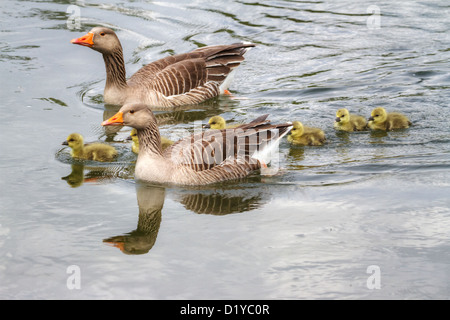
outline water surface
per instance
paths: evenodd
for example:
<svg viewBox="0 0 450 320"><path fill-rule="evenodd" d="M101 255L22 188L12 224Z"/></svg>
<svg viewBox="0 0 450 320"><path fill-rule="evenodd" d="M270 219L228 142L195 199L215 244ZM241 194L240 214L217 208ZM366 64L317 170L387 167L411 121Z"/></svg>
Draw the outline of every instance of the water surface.
<svg viewBox="0 0 450 320"><path fill-rule="evenodd" d="M358 1L228 1L226 6L220 1L75 1L3 1L0 6L0 89L2 124L0 168L1 209L0 222L0 297L4 299L412 299L445 299L449 298L450 148L449 4L442 0L422 2ZM158 114L162 134L176 140L218 113L231 122L247 122L266 112L275 123L296 120L324 129L329 143L321 147L292 147L284 140L279 149L280 172L272 177L253 176L241 181L201 188L165 187L135 183L133 176L135 157L130 150L129 127L118 132L106 131L99 124L118 109L102 103L105 72L100 54L69 43L95 25L114 27L123 45L128 76L143 65L166 55L186 52L205 45L249 41L258 45L249 51L231 86L232 96L216 98L201 105ZM412 128L388 133L361 132L349 134L333 131L334 111L343 107L367 117L377 105L407 114L413 122ZM82 133L88 141L105 141L119 148L119 160L111 164L73 161L61 144L72 131ZM73 265L80 269L81 288L70 290L68 268ZM79 13L80 28L68 27L68 21ZM371 280L373 266L379 270L377 288Z"/></svg>

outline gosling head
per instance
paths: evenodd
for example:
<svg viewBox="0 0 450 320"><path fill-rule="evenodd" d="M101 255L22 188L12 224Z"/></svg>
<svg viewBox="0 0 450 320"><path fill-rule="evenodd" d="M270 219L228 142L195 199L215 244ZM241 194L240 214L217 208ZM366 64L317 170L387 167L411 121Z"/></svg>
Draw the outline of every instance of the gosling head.
<svg viewBox="0 0 450 320"><path fill-rule="evenodd" d="M66 145L70 147L70 148L74 150L78 150L82 148L84 144L84 140L82 136L80 134L76 133L71 133L67 138L62 144L62 145Z"/></svg>
<svg viewBox="0 0 450 320"><path fill-rule="evenodd" d="M341 108L343 109L339 109L336 113L336 116L335 121L339 123L344 124L348 123L350 119L350 115L348 110L345 108Z"/></svg>
<svg viewBox="0 0 450 320"><path fill-rule="evenodd" d="M295 121L292 123L293 127L290 132L291 137L294 138L302 136L304 132L304 128L303 124L299 121Z"/></svg>
<svg viewBox="0 0 450 320"><path fill-rule="evenodd" d="M130 133L130 138L129 136L130 140L131 140L136 143L138 143L138 139L137 130L134 128L133 128Z"/></svg>
<svg viewBox="0 0 450 320"><path fill-rule="evenodd" d="M79 38L71 40L71 43L89 47L94 50L95 50L104 54L112 53L118 50L122 50L120 42L117 36L114 31L108 28L104 27L94 27L85 35Z"/></svg>
<svg viewBox="0 0 450 320"><path fill-rule="evenodd" d="M203 127L207 128L220 130L226 128L226 122L224 118L220 116L214 116L209 119L208 124Z"/></svg>
<svg viewBox="0 0 450 320"><path fill-rule="evenodd" d="M373 121L373 123L378 123L386 121L387 117L387 113L385 109L382 107L378 107L372 110L371 115L368 119L369 121Z"/></svg>

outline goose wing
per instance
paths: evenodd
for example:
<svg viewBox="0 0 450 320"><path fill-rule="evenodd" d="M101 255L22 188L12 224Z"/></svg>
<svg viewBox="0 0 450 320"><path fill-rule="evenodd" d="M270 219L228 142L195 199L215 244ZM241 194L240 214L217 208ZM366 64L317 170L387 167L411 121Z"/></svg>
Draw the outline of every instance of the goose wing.
<svg viewBox="0 0 450 320"><path fill-rule="evenodd" d="M268 145L284 136L291 129L291 124L287 124L273 125L265 120L261 122L254 122L250 123L244 128L241 127L232 129L214 130L208 130L204 132L196 134L181 140L165 151L164 156L172 161L175 165L186 167L198 172L209 170L218 171L239 170L239 167L253 170L260 168L261 164L259 160L254 157L255 153L264 150Z"/></svg>
<svg viewBox="0 0 450 320"><path fill-rule="evenodd" d="M213 96L218 94L219 86L223 82L233 69L237 67L244 59L243 55L249 48L254 46L254 44L235 43L237 44L227 45L209 46L197 49L191 52L167 57L156 61L147 65L141 69L130 78L128 82L130 86L136 85L145 86L160 93L168 98L184 94Z"/></svg>

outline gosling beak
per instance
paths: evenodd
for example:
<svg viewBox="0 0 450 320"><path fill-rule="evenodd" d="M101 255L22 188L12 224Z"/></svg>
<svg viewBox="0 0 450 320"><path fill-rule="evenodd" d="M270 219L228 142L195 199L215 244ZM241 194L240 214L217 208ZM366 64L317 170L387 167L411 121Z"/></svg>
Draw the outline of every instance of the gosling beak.
<svg viewBox="0 0 450 320"><path fill-rule="evenodd" d="M374 116L373 118L372 116L368 118L368 121L373 121L374 120Z"/></svg>
<svg viewBox="0 0 450 320"><path fill-rule="evenodd" d="M64 145L68 146L68 144L67 140L66 140L62 142L62 145Z"/></svg>
<svg viewBox="0 0 450 320"><path fill-rule="evenodd" d="M127 141L132 140L132 136L128 136L126 139Z"/></svg>
<svg viewBox="0 0 450 320"><path fill-rule="evenodd" d="M210 129L211 128L209 123L202 126L202 127L206 129Z"/></svg>
<svg viewBox="0 0 450 320"><path fill-rule="evenodd" d="M123 113L120 111L110 118L102 122L101 126L123 126Z"/></svg>
<svg viewBox="0 0 450 320"><path fill-rule="evenodd" d="M335 120L336 122L340 122L340 117L336 117Z"/></svg>
<svg viewBox="0 0 450 320"><path fill-rule="evenodd" d="M76 39L72 39L71 42L72 44L76 44L84 46L91 47L94 45L93 39L94 35L92 32L90 32L85 35L81 37Z"/></svg>

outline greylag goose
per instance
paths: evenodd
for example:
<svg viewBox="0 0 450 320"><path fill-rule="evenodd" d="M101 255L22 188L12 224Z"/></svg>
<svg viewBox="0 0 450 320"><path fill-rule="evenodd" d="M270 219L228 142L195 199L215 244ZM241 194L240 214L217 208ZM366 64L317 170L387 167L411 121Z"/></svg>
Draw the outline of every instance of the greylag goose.
<svg viewBox="0 0 450 320"><path fill-rule="evenodd" d="M129 139L128 137L127 140L132 140L132 151L137 154L139 153L139 142L137 132L138 131L134 128L133 128L130 133ZM168 147L174 143L173 141L167 138L163 137L161 137L161 146L163 151Z"/></svg>
<svg viewBox="0 0 450 320"><path fill-rule="evenodd" d="M371 112L371 116L368 118L369 122L368 123L368 127L373 130L381 130L385 131L399 129L408 128L411 124L410 120L404 115L400 113L396 112L392 112L388 113L385 109L381 107L377 107Z"/></svg>
<svg viewBox="0 0 450 320"><path fill-rule="evenodd" d="M108 104L121 105L128 103L144 103L152 107L169 108L182 105L197 104L225 92L230 83L234 69L244 60L243 55L255 44L243 43L237 43L229 45L219 45L202 47L191 52L166 57L151 63L143 67L127 80L122 48L120 41L113 30L103 27L95 27L85 35L79 38L71 40L71 43L86 46L103 54L106 70L106 82L104 90L104 102Z"/></svg>
<svg viewBox="0 0 450 320"><path fill-rule="evenodd" d="M295 121L292 123L293 127L289 134L287 139L290 143L299 145L316 146L322 145L326 140L325 134L322 130L318 128L308 127L304 126L300 121Z"/></svg>
<svg viewBox="0 0 450 320"><path fill-rule="evenodd" d="M238 128L242 126L246 126L248 124L239 124L227 125L226 121L223 117L219 116L214 116L209 119L208 124L207 124L203 126L204 128L213 129L219 130L226 129ZM251 122L251 123L258 122L262 122L267 121L268 114L259 117Z"/></svg>
<svg viewBox="0 0 450 320"><path fill-rule="evenodd" d="M349 132L356 131L362 131L367 128L367 124L366 119L362 116L349 113L348 109L342 108L337 111L334 126L335 129Z"/></svg>
<svg viewBox="0 0 450 320"><path fill-rule="evenodd" d="M268 162L267 158L280 139L293 127L290 123L273 125L265 121L257 123L253 122L235 129L217 130L209 130L187 137L176 142L163 152L161 146L160 134L157 126L155 117L150 109L145 104L127 104L122 107L117 114L101 123L103 126L116 125L120 126L124 125L133 127L137 129L139 142L139 151L135 169L135 176L137 180L184 185L204 185L222 181L246 177L252 172L262 168L266 168Z"/></svg>
<svg viewBox="0 0 450 320"><path fill-rule="evenodd" d="M117 151L114 147L107 144L99 143L84 144L84 140L82 135L77 133L71 133L68 137L61 145L68 145L71 149L71 156L78 159L87 160L102 161L102 162L114 160L117 156Z"/></svg>

